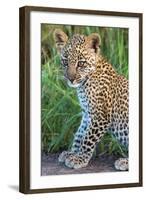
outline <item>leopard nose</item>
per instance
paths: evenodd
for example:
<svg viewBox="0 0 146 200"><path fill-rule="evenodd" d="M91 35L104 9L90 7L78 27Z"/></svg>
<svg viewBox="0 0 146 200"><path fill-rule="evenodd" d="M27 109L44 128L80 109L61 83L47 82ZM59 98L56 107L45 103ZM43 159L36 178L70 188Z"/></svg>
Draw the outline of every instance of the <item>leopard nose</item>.
<svg viewBox="0 0 146 200"><path fill-rule="evenodd" d="M74 79L75 81L76 75L75 71L71 70L67 70L67 77L73 84Z"/></svg>
<svg viewBox="0 0 146 200"><path fill-rule="evenodd" d="M69 79L72 84L75 79L73 78L69 78Z"/></svg>

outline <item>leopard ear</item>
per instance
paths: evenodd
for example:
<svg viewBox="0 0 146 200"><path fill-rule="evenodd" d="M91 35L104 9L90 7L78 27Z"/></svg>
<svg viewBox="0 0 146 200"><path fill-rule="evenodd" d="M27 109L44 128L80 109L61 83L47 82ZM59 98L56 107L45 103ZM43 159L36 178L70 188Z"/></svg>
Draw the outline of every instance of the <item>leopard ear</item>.
<svg viewBox="0 0 146 200"><path fill-rule="evenodd" d="M87 49L88 48L92 50L93 50L96 54L100 46L101 42L100 35L96 33L93 33L88 36L87 37L86 45L87 43L86 47L87 45Z"/></svg>
<svg viewBox="0 0 146 200"><path fill-rule="evenodd" d="M62 30L58 29L57 28L54 32L54 38L56 45L58 51L61 52L61 50L64 46L66 43L68 39L68 37Z"/></svg>

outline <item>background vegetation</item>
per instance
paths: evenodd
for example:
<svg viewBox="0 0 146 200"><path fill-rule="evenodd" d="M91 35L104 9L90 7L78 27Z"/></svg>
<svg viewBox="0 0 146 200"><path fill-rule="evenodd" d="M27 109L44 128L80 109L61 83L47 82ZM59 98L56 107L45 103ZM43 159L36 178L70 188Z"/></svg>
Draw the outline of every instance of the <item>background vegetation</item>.
<svg viewBox="0 0 146 200"><path fill-rule="evenodd" d="M41 56L42 72L41 81L42 91L41 95L42 101L41 109L42 137L42 150L46 152L56 152L67 149L71 147L73 136L77 129L80 123L81 117L81 112L80 108L76 94L76 90L67 86L66 82L64 81L63 76L62 69L60 65L59 54L58 56L56 51L55 44L53 38L53 33L56 28L62 29L70 38L73 34L78 33L88 35L94 32L98 32L100 34L102 43L101 46L101 51L102 53L116 69L118 73L122 74L128 78L128 29L118 28L96 27L74 26L54 25L42 24L41 29ZM102 153L117 154L124 155L126 151L108 132L98 146L98 152Z"/></svg>

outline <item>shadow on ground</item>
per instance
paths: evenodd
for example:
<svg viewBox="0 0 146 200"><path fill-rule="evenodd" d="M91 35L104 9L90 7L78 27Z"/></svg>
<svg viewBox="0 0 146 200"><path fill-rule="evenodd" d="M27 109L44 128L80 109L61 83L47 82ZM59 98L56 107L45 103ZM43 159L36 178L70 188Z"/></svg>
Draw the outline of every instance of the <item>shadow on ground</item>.
<svg viewBox="0 0 146 200"><path fill-rule="evenodd" d="M19 190L19 186L17 185L8 185L9 188L13 190L18 192Z"/></svg>
<svg viewBox="0 0 146 200"><path fill-rule="evenodd" d="M114 156L112 156L106 155L94 158L90 161L87 167L79 169L71 169L67 167L63 164L58 162L58 158L59 154L47 154L43 153L42 156L42 163L41 174L42 176L51 175L55 175L72 174L90 173L105 172L116 172L117 170L116 171L114 167L114 163L116 159Z"/></svg>

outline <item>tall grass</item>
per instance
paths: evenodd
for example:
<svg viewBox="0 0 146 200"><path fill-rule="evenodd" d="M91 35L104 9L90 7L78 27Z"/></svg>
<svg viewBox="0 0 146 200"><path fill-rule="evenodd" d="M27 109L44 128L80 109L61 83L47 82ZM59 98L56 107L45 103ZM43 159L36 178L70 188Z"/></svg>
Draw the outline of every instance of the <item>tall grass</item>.
<svg viewBox="0 0 146 200"><path fill-rule="evenodd" d="M53 38L53 33L56 28L59 28L66 32L69 37L76 33L88 35L94 32L98 32L100 34L102 43L101 46L101 51L103 55L104 55L120 74L122 74L128 78L128 29L118 28L93 27L77 26L50 25L47 24L42 24L41 29L41 38L42 52L41 56L42 64L42 72L41 81L42 89L41 96L42 94L41 111L41 116L42 148L43 151L52 152L57 152L62 150L67 149L71 146L74 134L79 126L81 118L81 111L79 103L77 99L76 90L72 88L69 88L63 78L62 67L61 69L60 63L59 56L56 51L55 44ZM106 134L105 136L99 145L100 152L108 151L110 153L117 153L122 155L124 153L124 149L120 146L110 134Z"/></svg>

